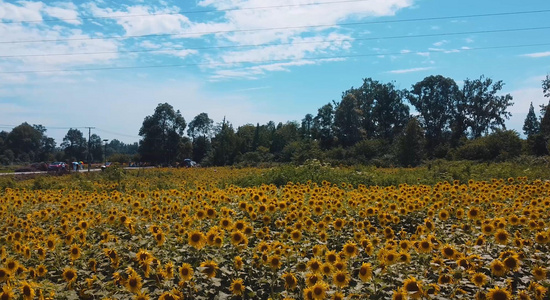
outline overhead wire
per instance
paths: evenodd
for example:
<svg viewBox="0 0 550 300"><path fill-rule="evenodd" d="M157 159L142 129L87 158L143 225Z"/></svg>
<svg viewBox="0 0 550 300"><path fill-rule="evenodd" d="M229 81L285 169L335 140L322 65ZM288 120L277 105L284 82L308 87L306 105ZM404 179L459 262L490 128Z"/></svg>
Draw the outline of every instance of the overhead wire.
<svg viewBox="0 0 550 300"><path fill-rule="evenodd" d="M247 32L278 30L287 30L309 28L331 27L346 26L352 26L372 24L381 24L392 23L411 22L435 20L453 19L462 18L470 18L496 16L513 15L532 13L543 13L550 12L550 9L546 10L528 11L519 12L497 13L466 15L420 18L389 20L369 21L332 24L323 24L296 26L272 27L249 29L220 30L214 31L192 32L169 33L149 34L136 35L116 36L83 37L75 38L38 39L30 40L0 41L0 44L38 43L47 42L83 41L88 40L98 40L123 39L149 37L182 36L205 35L228 33Z"/></svg>
<svg viewBox="0 0 550 300"><path fill-rule="evenodd" d="M314 44L330 43L350 41L385 40L396 39L429 37L448 36L460 35L477 34L500 33L550 29L550 26L545 26L543 27L517 28L509 29L502 29L458 32L409 35L389 36L377 37L355 38L332 39L330 40L298 41L283 43L274 43L254 44L219 46L194 47L182 48L143 49L137 50L106 51L73 53L54 53L32 54L4 55L0 55L0 58L38 57L63 56L91 55L135 53L151 53L172 51L193 50L224 49L238 48L257 47L282 46L287 45Z"/></svg>
<svg viewBox="0 0 550 300"><path fill-rule="evenodd" d="M470 48L466 48L446 50L441 49L441 50L430 49L425 51L407 52L373 53L363 54L341 55L318 57L306 57L299 59L283 59L261 60L250 60L227 62L219 62L191 63L177 64L155 65L134 66L102 67L71 69L32 70L14 71L0 71L0 74L18 74L41 73L64 72L98 71L107 70L149 69L154 68L169 68L195 66L224 65L250 64L265 63L276 63L302 61L313 61L333 59L342 59L380 56L393 55L404 55L430 53L450 53L454 52L498 49L517 48L543 46L549 46L550 43L536 43L534 44L504 45L500 46L493 46Z"/></svg>
<svg viewBox="0 0 550 300"><path fill-rule="evenodd" d="M293 4L265 6L230 8L220 9L198 10L184 11L161 13L138 14L124 15L98 16L91 17L71 18L40 19L31 20L9 21L0 21L0 24L4 23L11 24L34 23L49 22L72 21L88 20L107 19L112 19L142 17L166 16L171 15L195 14L204 13L212 13L233 11L256 10L297 7L322 5L361 2L369 2L374 0L343 0L339 1L331 1L312 3Z"/></svg>

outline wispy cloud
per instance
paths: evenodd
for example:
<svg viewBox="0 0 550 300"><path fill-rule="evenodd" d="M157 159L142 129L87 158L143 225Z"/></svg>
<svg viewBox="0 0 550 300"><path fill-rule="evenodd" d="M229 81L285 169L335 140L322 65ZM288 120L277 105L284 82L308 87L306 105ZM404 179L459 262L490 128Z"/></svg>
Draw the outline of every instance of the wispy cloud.
<svg viewBox="0 0 550 300"><path fill-rule="evenodd" d="M403 74L407 73L420 72L430 70L435 68L433 67L420 67L416 68L404 69L396 70L392 70L385 73L396 74Z"/></svg>
<svg viewBox="0 0 550 300"><path fill-rule="evenodd" d="M521 55L521 56L533 58L537 58L546 57L550 56L550 51L546 51L548 52L541 52L525 54Z"/></svg>

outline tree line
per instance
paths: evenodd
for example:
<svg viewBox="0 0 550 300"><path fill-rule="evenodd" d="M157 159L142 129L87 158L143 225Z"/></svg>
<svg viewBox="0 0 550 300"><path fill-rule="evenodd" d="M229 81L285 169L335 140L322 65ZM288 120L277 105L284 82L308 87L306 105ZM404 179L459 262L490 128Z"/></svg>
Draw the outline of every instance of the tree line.
<svg viewBox="0 0 550 300"><path fill-rule="evenodd" d="M31 125L25 122L13 128L10 132L4 131L0 131L0 164L4 165L15 164L23 164L35 162L70 161L89 161L95 163L99 163L106 159L111 161L126 162L133 160L138 151L138 143L126 144L116 139L104 143L101 137L96 134L92 134L88 141L84 136L83 132L76 128L70 128L64 137L58 148L54 139L46 135L47 129L41 125Z"/></svg>
<svg viewBox="0 0 550 300"><path fill-rule="evenodd" d="M505 83L482 76L476 79L465 79L460 87L453 79L439 75L431 75L407 89L398 89L393 82L385 83L369 78L364 79L361 86L351 88L343 92L339 101L332 101L318 108L315 114L306 114L302 120L276 124L272 121L262 124L246 124L236 128L226 119L216 124L205 112L198 114L188 124L180 112L168 103L159 103L152 115L145 117L139 132L141 139L138 143L127 145L115 139L107 143L107 153L118 162L137 161L170 166L181 164L186 159L192 159L202 165L265 165L288 162L300 164L311 158L339 164L373 164L383 166L416 166L425 160L440 159L462 159L482 161L502 161L521 155L548 155L550 135L550 106L543 105L537 118L532 102L523 129L526 139L521 139L518 132L506 129L505 122L512 114L507 110L513 103L512 95L500 93ZM46 129L42 126L23 123L10 132L0 131L0 163L58 160L85 160L89 152L93 161L101 161L103 154L102 139L94 133L88 142L79 129L69 129L59 148L55 146L55 141L45 135ZM543 95L550 98L550 79L548 75L542 82Z"/></svg>
<svg viewBox="0 0 550 300"><path fill-rule="evenodd" d="M276 162L289 162L302 163L309 159L316 159L337 163L415 166L426 160L442 158L449 159L464 159L485 161L509 159L523 154L534 155L548 155L548 142L550 138L550 114L546 114L547 106L543 107L539 119L531 111L526 119L524 130L527 140L522 140L516 131L506 130L505 122L512 114L507 110L513 103L511 94L500 95L504 83L482 76L476 79L466 79L460 87L453 79L438 75L425 78L408 89L398 89L393 82L383 83L371 78L364 79L361 86L351 88L343 92L340 101L332 101L319 108L316 114L306 114L302 120L276 124L270 121L265 124L248 124L235 128L226 120L216 124L203 112L196 116L187 124L180 112L167 103L159 103L153 114L145 118L139 133L142 138L138 150L143 160L159 164L172 165L188 157L204 165L255 165ZM545 96L549 98L549 77L542 81Z"/></svg>

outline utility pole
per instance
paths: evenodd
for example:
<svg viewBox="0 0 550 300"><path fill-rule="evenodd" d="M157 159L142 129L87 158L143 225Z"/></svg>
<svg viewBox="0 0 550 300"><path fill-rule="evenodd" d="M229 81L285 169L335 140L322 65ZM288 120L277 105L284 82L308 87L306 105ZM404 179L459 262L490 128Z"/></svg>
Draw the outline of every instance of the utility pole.
<svg viewBox="0 0 550 300"><path fill-rule="evenodd" d="M90 129L89 130L88 147L87 156L88 172L90 172L91 165L90 161L91 159L90 155L91 145L91 129L95 129L95 127L84 127L86 128Z"/></svg>

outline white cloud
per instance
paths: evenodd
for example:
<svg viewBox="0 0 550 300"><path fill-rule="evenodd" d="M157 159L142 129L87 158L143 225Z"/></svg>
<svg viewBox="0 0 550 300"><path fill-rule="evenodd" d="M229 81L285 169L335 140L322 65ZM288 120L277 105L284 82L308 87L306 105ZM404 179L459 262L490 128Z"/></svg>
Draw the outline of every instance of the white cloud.
<svg viewBox="0 0 550 300"><path fill-rule="evenodd" d="M440 47L445 44L449 43L449 41L447 40L443 40L435 43L433 43L434 46L439 47Z"/></svg>
<svg viewBox="0 0 550 300"><path fill-rule="evenodd" d="M416 68L404 69L388 71L387 73L394 74L403 74L407 73L420 72L433 69L433 67L420 67Z"/></svg>
<svg viewBox="0 0 550 300"><path fill-rule="evenodd" d="M406 54L411 53L411 50L405 49L403 50L401 50L400 53L402 54Z"/></svg>
<svg viewBox="0 0 550 300"><path fill-rule="evenodd" d="M521 55L525 57L536 58L546 57L550 56L550 51L546 51L548 52L542 52L532 53Z"/></svg>
<svg viewBox="0 0 550 300"><path fill-rule="evenodd" d="M417 55L425 57L429 57L430 56L430 52L416 52Z"/></svg>
<svg viewBox="0 0 550 300"><path fill-rule="evenodd" d="M42 21L42 16L40 12L44 5L42 2L37 2L23 1L18 3L21 5L16 5L11 3L7 3L1 0L0 1L0 19L10 21L16 21L14 22L31 20L34 21Z"/></svg>
<svg viewBox="0 0 550 300"><path fill-rule="evenodd" d="M170 34L179 33L191 23L188 18L178 13L178 9L174 7L157 8L143 5L129 6L122 10L115 10L111 8L100 8L94 3L85 5L95 17L110 18L112 19L125 30L125 35ZM140 17L128 17L133 15L140 15Z"/></svg>
<svg viewBox="0 0 550 300"><path fill-rule="evenodd" d="M81 22L78 18L78 14L77 7L71 2L66 3L58 3L57 6L47 6L43 9L44 13L52 17L60 19L64 19L67 23L75 25L81 24Z"/></svg>
<svg viewBox="0 0 550 300"><path fill-rule="evenodd" d="M467 43L474 43L474 40L471 38L466 38L465 41Z"/></svg>

